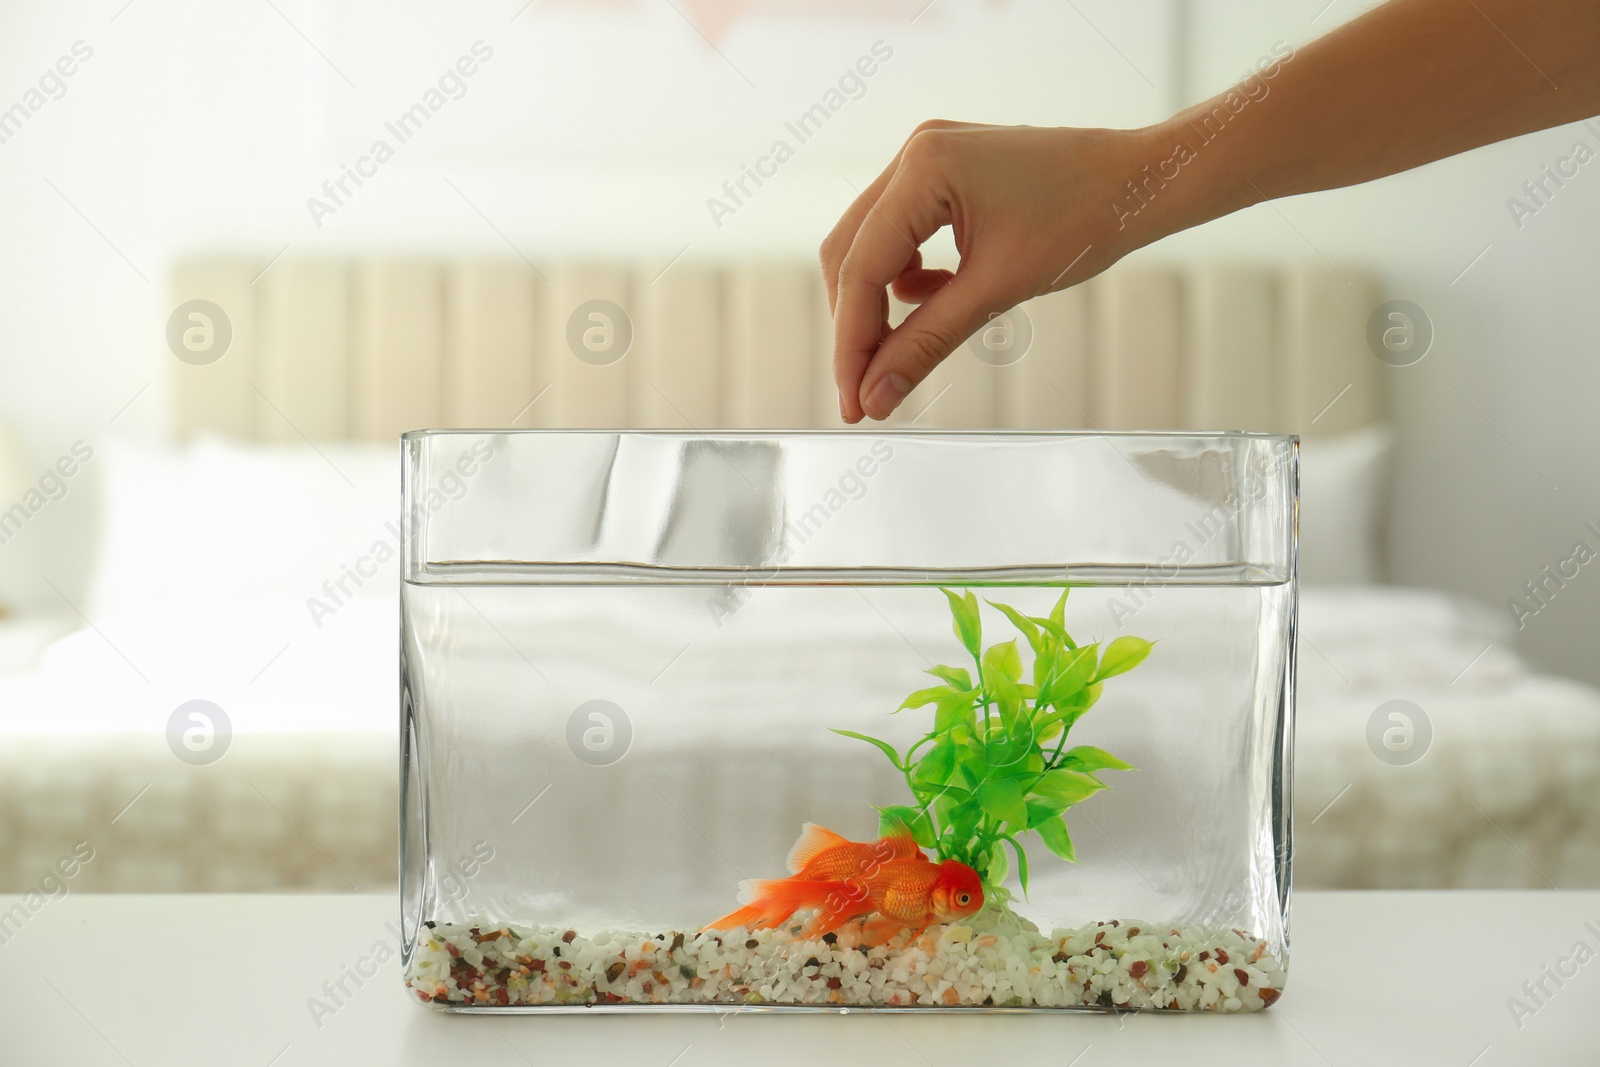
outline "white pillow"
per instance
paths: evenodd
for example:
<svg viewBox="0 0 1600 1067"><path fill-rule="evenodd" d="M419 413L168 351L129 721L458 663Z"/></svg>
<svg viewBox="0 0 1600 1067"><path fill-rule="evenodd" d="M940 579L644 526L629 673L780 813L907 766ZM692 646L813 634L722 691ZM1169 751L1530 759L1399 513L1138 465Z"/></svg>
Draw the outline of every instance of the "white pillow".
<svg viewBox="0 0 1600 1067"><path fill-rule="evenodd" d="M103 458L103 504L101 534L87 611L91 620L185 605L327 596L323 583L344 581L351 598L396 595L398 586L399 453L397 445L250 445L203 437L186 448L111 442ZM344 572L383 542L395 553L358 587Z"/></svg>
<svg viewBox="0 0 1600 1067"><path fill-rule="evenodd" d="M1388 462L1393 436L1386 426L1376 425L1339 436L1302 440L1300 454L1299 574L1303 582L1329 584L1374 584L1382 580L1382 540L1387 511Z"/></svg>

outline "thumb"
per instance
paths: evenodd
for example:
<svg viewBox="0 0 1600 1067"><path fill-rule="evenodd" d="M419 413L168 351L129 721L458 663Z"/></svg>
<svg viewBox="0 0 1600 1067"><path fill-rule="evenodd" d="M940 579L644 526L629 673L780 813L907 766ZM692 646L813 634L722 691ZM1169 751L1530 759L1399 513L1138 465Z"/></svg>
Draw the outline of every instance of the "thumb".
<svg viewBox="0 0 1600 1067"><path fill-rule="evenodd" d="M878 421L887 418L900 404L904 398L968 337L987 321L991 312L1009 307L995 282L970 265L957 271L884 339L872 357L862 381L859 398L865 415Z"/></svg>

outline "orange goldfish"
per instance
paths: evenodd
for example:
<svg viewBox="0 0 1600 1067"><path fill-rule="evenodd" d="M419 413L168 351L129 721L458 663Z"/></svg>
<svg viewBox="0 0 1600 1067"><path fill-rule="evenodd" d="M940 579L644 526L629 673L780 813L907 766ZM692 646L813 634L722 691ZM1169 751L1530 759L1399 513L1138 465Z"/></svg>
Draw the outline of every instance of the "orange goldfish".
<svg viewBox="0 0 1600 1067"><path fill-rule="evenodd" d="M913 929L909 940L915 940L932 923L946 923L969 917L981 909L984 902L981 880L973 868L957 860L948 860L938 864L925 860L896 860L885 864L866 880L868 900L857 905L854 914L838 920L838 924L868 912L876 912L879 917L863 923L863 940L870 945L887 941L903 929ZM824 917L822 925L832 924L839 914L836 910ZM821 929L814 936L828 931Z"/></svg>
<svg viewBox="0 0 1600 1067"><path fill-rule="evenodd" d="M705 929L764 928L780 925L803 908L817 911L801 935L808 938L820 937L855 919L878 915L862 924L865 943L882 944L904 929L913 929L913 939L935 922L949 922L975 914L985 902L980 879L971 867L954 859L937 864L926 858L906 831L869 843L850 842L822 828L808 823L790 856L791 878L747 882L743 887L746 906L710 924Z"/></svg>
<svg viewBox="0 0 1600 1067"><path fill-rule="evenodd" d="M727 929L737 927L756 929L776 927L804 907L821 907L825 897L839 891L839 884L849 879L863 879L887 863L900 860L928 863L907 829L871 842L853 842L819 825L807 822L787 858L788 879L746 881L740 888L747 905L707 925L704 929Z"/></svg>

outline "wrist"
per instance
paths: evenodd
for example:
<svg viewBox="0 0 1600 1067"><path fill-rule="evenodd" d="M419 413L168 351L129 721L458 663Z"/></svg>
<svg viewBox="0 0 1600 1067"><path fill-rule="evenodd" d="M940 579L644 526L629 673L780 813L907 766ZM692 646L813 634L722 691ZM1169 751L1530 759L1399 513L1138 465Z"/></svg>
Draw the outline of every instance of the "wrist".
<svg viewBox="0 0 1600 1067"><path fill-rule="evenodd" d="M1123 254L1170 235L1236 211L1260 199L1248 182L1239 176L1224 144L1205 139L1184 111L1150 127L1126 131L1121 175L1117 180L1112 207L1113 226Z"/></svg>

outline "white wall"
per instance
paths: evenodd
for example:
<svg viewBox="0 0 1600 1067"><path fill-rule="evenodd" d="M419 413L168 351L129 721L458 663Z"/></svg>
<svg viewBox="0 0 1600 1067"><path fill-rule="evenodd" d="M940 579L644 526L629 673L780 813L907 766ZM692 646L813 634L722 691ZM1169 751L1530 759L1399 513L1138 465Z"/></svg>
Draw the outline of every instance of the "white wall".
<svg viewBox="0 0 1600 1067"><path fill-rule="evenodd" d="M566 254L719 258L756 254L812 256L826 229L920 119L933 115L1007 122L1128 124L1151 120L1171 96L1167 0L1082 0L1075 9L1046 0L905 0L627 0L599 5L567 0L470 0L456 3L296 0L221 5L197 0L73 3L34 0L0 5L0 110L10 105L80 39L94 54L0 150L0 418L20 431L29 470L41 470L80 437L93 444L117 433L157 438L166 426L165 276L173 257L212 248L309 257L380 248L521 254L531 259ZM0 551L0 601L61 611L61 600L39 574L73 598L81 594L91 472ZM481 39L494 53L416 136L338 211L317 227L306 204ZM819 101L877 41L894 54L759 193L717 227L705 201L785 135L784 123Z"/></svg>
<svg viewBox="0 0 1600 1067"><path fill-rule="evenodd" d="M1600 284L1600 159L1588 165L1537 214L1517 226L1506 204L1542 166L1568 154L1578 138L1600 153L1600 126L1551 129L1364 186L1254 208L1164 243L1152 252L1171 257L1325 257L1373 265L1384 277L1391 295L1412 300L1427 310L1436 330L1434 348L1410 368L1383 368L1393 402L1391 417L1400 439L1389 574L1394 581L1466 591L1500 608L1546 565L1568 557L1578 539L1600 552L1600 538L1582 527L1600 523L1600 481L1594 411L1600 392ZM1339 0L1312 24L1327 0L1193 0L1186 96L1197 100L1225 86L1277 39L1300 44L1367 6ZM1520 651L1557 672L1600 682L1600 566L1599 560L1557 593L1520 633ZM1487 247L1482 259L1460 274Z"/></svg>
<svg viewBox="0 0 1600 1067"><path fill-rule="evenodd" d="M165 424L164 275L174 256L213 247L307 256L378 247L548 255L575 253L723 258L759 253L809 255L838 213L918 120L931 116L1043 124L1141 125L1230 82L1279 38L1298 43L1357 11L1340 0L1313 22L1324 0L1077 0L941 0L924 10L923 0L627 0L602 5L542 0L515 17L523 0L475 0L449 5L316 0L220 5L199 0L63 3L36 0L0 7L0 109L8 106L79 39L95 54L0 150L0 417L18 429L32 469L41 469L76 439L161 435ZM1438 340L1421 365L1390 372L1401 444L1391 565L1395 579L1464 590L1501 605L1543 566L1567 555L1585 520L1600 520L1600 479L1585 429L1597 379L1594 296L1600 265L1600 163L1518 231L1504 201L1579 135L1571 129L1540 134L1369 186L1253 209L1141 253L1164 258L1347 259L1374 267L1433 316ZM426 127L319 229L305 203L479 39L495 53ZM881 39L895 54L764 189L718 228L705 203ZM60 608L37 569L68 592L80 587L81 493L52 508L0 552L0 586L25 603ZM1527 625L1523 648L1545 665L1599 682L1600 566L1584 572ZM1486 245L1491 250L1458 281L1451 282ZM711 44L678 11L697 17Z"/></svg>

